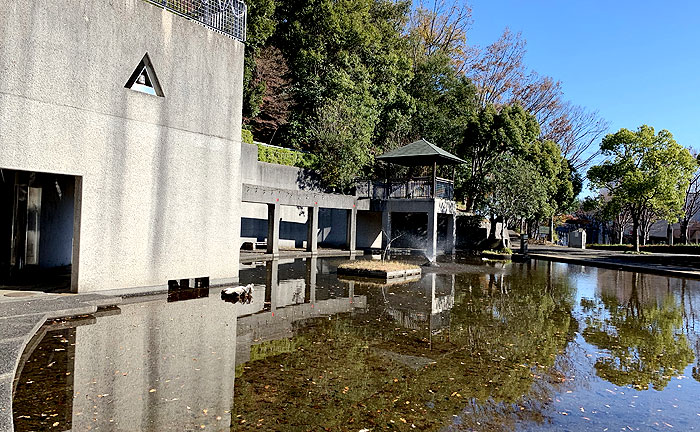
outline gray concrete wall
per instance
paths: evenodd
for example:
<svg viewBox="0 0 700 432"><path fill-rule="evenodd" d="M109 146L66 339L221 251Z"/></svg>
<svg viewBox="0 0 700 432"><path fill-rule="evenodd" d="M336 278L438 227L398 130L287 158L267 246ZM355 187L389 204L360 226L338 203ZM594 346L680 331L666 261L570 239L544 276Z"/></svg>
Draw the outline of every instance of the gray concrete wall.
<svg viewBox="0 0 700 432"><path fill-rule="evenodd" d="M318 183L314 180L318 176L312 171L292 166L267 163L258 161L258 147L254 144L242 143L242 150L241 162L242 170L242 182L248 184L273 188L296 190L319 191Z"/></svg>
<svg viewBox="0 0 700 432"><path fill-rule="evenodd" d="M357 249L372 248L376 249L381 248L382 240L382 220L380 212L360 211L358 212L357 227Z"/></svg>
<svg viewBox="0 0 700 432"><path fill-rule="evenodd" d="M327 208L321 208L319 211L319 237L318 235L319 246L338 248L345 247L347 243L347 226L348 210Z"/></svg>
<svg viewBox="0 0 700 432"><path fill-rule="evenodd" d="M76 175L82 179L78 259L79 271L73 288L81 291L163 284L169 279L208 276L215 280L237 277L241 186L240 165L240 135L242 92L243 44L140 0L63 0L18 0L4 4L0 24L0 167L5 168ZM126 89L124 85L146 52L148 53L166 97L161 98Z"/></svg>

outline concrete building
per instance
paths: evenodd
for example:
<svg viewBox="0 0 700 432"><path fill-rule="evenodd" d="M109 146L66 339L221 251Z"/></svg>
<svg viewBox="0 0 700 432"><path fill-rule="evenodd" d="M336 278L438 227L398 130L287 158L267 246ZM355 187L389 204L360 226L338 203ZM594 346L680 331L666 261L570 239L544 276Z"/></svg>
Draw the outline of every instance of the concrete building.
<svg viewBox="0 0 700 432"><path fill-rule="evenodd" d="M262 162L258 160L258 146L243 143L241 157L242 176L241 235L240 243L249 247L258 244L265 245L268 253L278 256L280 247L293 248L302 248L311 253L317 252L319 245L332 248L340 248L352 251L356 250L358 240L357 233L362 232L358 225L358 210L369 210L369 202L359 200L354 196L324 192L315 180L316 174L310 171L295 167Z"/></svg>
<svg viewBox="0 0 700 432"><path fill-rule="evenodd" d="M4 4L0 22L0 282L40 270L60 268L70 273L70 290L80 292L140 286L166 285L169 280L207 277L212 283L233 281L237 278L241 201L240 149L243 66L246 6L239 0L224 2L183 2L174 13L157 5L166 2L137 0L89 1L18 0ZM170 8L181 2L167 1Z"/></svg>

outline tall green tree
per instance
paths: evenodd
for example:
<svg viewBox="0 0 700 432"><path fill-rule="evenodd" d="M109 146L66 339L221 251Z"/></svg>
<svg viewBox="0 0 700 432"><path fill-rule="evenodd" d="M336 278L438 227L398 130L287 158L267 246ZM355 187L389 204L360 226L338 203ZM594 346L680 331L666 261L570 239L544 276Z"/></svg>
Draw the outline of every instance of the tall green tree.
<svg viewBox="0 0 700 432"><path fill-rule="evenodd" d="M495 233L495 216L499 216L502 221L502 229L501 238L505 241L508 237L505 232L508 225L512 222L517 220L534 218L539 214L549 211L550 207L547 202L548 193L547 188L549 182L544 179L534 164L519 157L511 155L503 155L497 160L499 168L488 177L488 194L483 198L482 211L491 216L492 223L490 236L493 240Z"/></svg>
<svg viewBox="0 0 700 432"><path fill-rule="evenodd" d="M462 143L463 135L472 114L475 110L476 104L475 88L465 76L458 74L449 57L440 51L417 58L414 67L414 76L409 87L409 91L414 100L415 112L412 117L412 139L423 138L451 152L455 152L458 146Z"/></svg>
<svg viewBox="0 0 700 432"><path fill-rule="evenodd" d="M492 105L488 105L472 114L466 126L462 142L457 149L457 154L468 162L468 165L460 167L457 188L458 196L466 201L468 208L475 208L480 206L488 192L488 178L498 170L502 168L500 159L503 154L522 155L537 139L540 132L537 120L518 105L508 105L498 108Z"/></svg>
<svg viewBox="0 0 700 432"><path fill-rule="evenodd" d="M591 167L588 172L588 177L593 186L606 190L610 197L622 206L629 210L633 227L633 239L635 250L639 252L639 242L640 226L644 218L652 212L660 217L673 222L681 216L687 187L697 163L688 150L677 143L669 131L663 130L657 134L651 126L643 125L634 132L624 128L613 134L609 134L601 142L601 152L608 158L600 165Z"/></svg>
<svg viewBox="0 0 700 432"><path fill-rule="evenodd" d="M380 152L396 138L408 133L413 103L405 88L412 78L411 63L402 32L406 24L410 3L405 1L379 0L291 0L279 3L276 12L277 28L271 42L281 50L288 63L293 87L294 104L285 133L285 140L294 147L312 150L340 145L339 140L319 141L330 137L328 133L319 134L314 126L321 120L326 122L325 127L336 122L318 117L325 112L343 112L342 118L361 130L354 131L352 141L342 142L342 148L353 154L373 155ZM370 168L371 157L358 159L359 164L346 165L347 170L337 181L344 181ZM319 166L325 177L331 179L331 163ZM343 108L337 107L339 103L346 104Z"/></svg>

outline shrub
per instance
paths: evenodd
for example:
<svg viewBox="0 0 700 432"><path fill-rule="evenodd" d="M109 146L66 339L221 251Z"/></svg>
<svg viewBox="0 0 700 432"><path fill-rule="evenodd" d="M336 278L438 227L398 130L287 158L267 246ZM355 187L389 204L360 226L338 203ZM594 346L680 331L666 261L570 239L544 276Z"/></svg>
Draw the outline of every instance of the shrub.
<svg viewBox="0 0 700 432"><path fill-rule="evenodd" d="M246 129L242 129L241 136L241 141L244 143L250 144L254 144L254 140L253 135L251 131Z"/></svg>
<svg viewBox="0 0 700 432"><path fill-rule="evenodd" d="M317 163L317 158L315 155L295 150L258 144L258 160L264 162L310 169L316 168Z"/></svg>

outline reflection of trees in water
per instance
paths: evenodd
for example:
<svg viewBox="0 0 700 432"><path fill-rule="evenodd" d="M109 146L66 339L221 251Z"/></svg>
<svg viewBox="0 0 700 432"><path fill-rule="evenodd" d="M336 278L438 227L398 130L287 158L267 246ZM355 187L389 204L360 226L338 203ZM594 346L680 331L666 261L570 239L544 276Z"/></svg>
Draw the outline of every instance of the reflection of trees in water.
<svg viewBox="0 0 700 432"><path fill-rule="evenodd" d="M647 276L633 273L631 279L627 298L621 301L618 296L602 295L602 302L606 312L598 309L586 318L587 327L583 333L585 340L601 349L608 350L609 355L596 359L595 367L598 375L616 385L633 385L637 388L648 389L650 385L659 390L663 389L672 377L681 374L695 357L683 332L683 320L684 308L678 304L668 285L663 301L641 301L648 296L651 289Z"/></svg>
<svg viewBox="0 0 700 432"><path fill-rule="evenodd" d="M322 427L338 430L384 427L390 423L401 428L415 423L417 430L439 430L453 421L453 414L461 415L461 428L485 430L512 430L516 420L543 422L546 402L565 382L565 364L556 363L557 356L563 351L577 329L577 323L571 318L573 291L565 275L556 275L543 269L523 269L512 274L482 275L461 274L456 276L456 288L448 331L431 339L422 331L405 327L381 313L386 301L381 290L367 289L370 310L366 313L319 320L295 336L294 351L248 363L243 373L236 381L234 414L244 414L247 423L235 425L234 429L255 428L257 419L265 418L267 430ZM357 284L356 293L365 289Z"/></svg>

